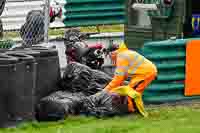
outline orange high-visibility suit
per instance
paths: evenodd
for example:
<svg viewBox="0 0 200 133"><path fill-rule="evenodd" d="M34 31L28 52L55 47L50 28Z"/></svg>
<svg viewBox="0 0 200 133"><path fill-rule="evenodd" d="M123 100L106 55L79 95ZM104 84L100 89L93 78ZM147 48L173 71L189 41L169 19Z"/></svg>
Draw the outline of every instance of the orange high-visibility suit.
<svg viewBox="0 0 200 133"><path fill-rule="evenodd" d="M121 44L123 45L120 45L119 49L114 52L114 53L116 57L116 68L115 73L113 79L105 88L106 90L110 91L115 88L120 86L124 84L122 83L128 78L130 78L129 86L134 89L141 94L142 94L145 88L156 78L157 74L157 69L155 65L150 61L143 56L136 52L128 49L125 44ZM134 112L135 110L132 100L129 96L128 99L128 108L130 112Z"/></svg>

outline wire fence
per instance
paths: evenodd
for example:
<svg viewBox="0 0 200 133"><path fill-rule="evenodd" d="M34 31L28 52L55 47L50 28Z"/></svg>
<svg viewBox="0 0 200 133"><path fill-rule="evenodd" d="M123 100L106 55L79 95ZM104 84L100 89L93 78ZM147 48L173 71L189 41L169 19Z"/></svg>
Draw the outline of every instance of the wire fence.
<svg viewBox="0 0 200 133"><path fill-rule="evenodd" d="M50 11L50 0L1 0L0 5L0 38L1 40L5 40L22 41L23 46L24 45L32 45L44 42L48 42L48 33L50 25L50 15L57 15L59 10L56 12L53 10Z"/></svg>
<svg viewBox="0 0 200 133"><path fill-rule="evenodd" d="M62 20L63 12L64 14L64 9L62 9L64 6L65 0L0 0L0 40L7 40L11 40L15 42L21 41L25 45L32 45L44 42L48 42L50 39L50 35L52 38L59 37L63 37L65 32L66 28ZM79 27L81 30L81 32L121 32L121 30L123 26L117 26L119 25L114 26L110 26L98 25L100 26L84 27Z"/></svg>

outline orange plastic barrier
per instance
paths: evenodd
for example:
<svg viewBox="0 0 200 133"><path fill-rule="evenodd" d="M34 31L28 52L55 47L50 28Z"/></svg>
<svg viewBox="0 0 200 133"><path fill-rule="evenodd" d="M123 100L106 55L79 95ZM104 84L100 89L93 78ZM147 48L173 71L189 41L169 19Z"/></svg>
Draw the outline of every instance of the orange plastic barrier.
<svg viewBox="0 0 200 133"><path fill-rule="evenodd" d="M200 95L200 40L190 40L192 41L188 41L186 48L186 71L185 88L185 96L191 96Z"/></svg>

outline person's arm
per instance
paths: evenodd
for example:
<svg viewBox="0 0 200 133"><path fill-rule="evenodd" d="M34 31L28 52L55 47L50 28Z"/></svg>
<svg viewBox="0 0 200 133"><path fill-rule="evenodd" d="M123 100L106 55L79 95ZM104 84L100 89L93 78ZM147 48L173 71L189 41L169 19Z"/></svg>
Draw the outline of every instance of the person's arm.
<svg viewBox="0 0 200 133"><path fill-rule="evenodd" d="M125 74L127 73L128 69L128 64L129 64L127 60L126 62L126 60L122 58L118 58L116 64L116 68L114 76L112 80L105 88L105 89L109 91L109 90L113 90L112 89L117 87L121 85L123 82L125 78Z"/></svg>

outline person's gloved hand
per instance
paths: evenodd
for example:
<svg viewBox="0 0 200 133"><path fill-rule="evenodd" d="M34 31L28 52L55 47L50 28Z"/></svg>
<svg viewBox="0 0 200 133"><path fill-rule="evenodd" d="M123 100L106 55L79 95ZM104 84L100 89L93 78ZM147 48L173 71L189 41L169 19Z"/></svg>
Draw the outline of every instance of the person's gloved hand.
<svg viewBox="0 0 200 133"><path fill-rule="evenodd" d="M115 93L110 93L110 95L112 98L112 104L117 105L122 104L121 97L119 94Z"/></svg>
<svg viewBox="0 0 200 133"><path fill-rule="evenodd" d="M148 117L148 114L145 110L141 94L136 91L129 86L121 86L116 88L115 88L110 91L110 93L116 93L122 96L128 96L134 99L134 101L136 104L136 106L141 114L145 117Z"/></svg>

